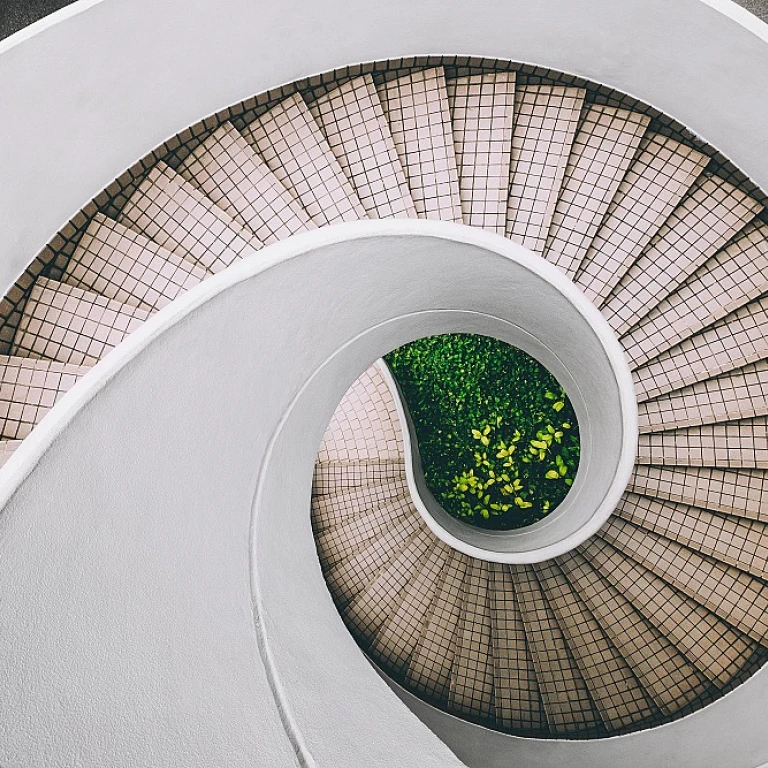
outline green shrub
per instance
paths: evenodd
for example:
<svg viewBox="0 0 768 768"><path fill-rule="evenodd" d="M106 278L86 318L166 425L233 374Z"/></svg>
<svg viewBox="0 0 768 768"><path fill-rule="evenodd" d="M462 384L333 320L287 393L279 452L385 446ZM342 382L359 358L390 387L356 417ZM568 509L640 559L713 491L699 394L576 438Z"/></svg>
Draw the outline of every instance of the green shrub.
<svg viewBox="0 0 768 768"><path fill-rule="evenodd" d="M413 420L426 481L436 499L451 515L484 528L508 529L526 526L546 516L563 500L573 482L579 462L578 427L573 409L561 386L548 370L521 350L486 336L454 334L424 338L399 348L385 357L400 387Z"/></svg>

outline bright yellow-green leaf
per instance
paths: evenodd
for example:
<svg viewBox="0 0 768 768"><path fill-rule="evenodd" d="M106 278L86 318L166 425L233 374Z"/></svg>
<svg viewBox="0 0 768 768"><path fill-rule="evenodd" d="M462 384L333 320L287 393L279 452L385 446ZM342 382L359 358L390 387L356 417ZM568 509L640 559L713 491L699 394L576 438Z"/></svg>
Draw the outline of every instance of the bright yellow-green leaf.
<svg viewBox="0 0 768 768"><path fill-rule="evenodd" d="M550 470L545 474L545 478L552 480L557 479L559 478L559 474L557 470Z"/></svg>
<svg viewBox="0 0 768 768"><path fill-rule="evenodd" d="M565 403L562 401L557 401L552 406L555 411L558 412L564 407Z"/></svg>

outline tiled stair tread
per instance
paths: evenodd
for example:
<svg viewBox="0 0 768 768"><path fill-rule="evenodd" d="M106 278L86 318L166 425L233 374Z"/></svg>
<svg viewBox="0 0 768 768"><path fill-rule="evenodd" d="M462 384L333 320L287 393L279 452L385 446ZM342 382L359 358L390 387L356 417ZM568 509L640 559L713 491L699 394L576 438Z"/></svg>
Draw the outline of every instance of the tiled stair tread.
<svg viewBox="0 0 768 768"><path fill-rule="evenodd" d="M600 532L600 537L612 544L630 557L643 563L647 568L742 632L759 643L764 643L768 634L768 585L738 569L698 553L650 530L644 529L613 516Z"/></svg>
<svg viewBox="0 0 768 768"><path fill-rule="evenodd" d="M545 562L534 566L539 583L557 619L566 641L588 688L592 699L609 731L616 730L657 716L658 711L627 663L579 595L572 587L555 563Z"/></svg>
<svg viewBox="0 0 768 768"><path fill-rule="evenodd" d="M639 436L637 462L664 465L693 466L706 466L724 468L745 468L768 469L768 417L760 416L743 420L709 424L663 432L644 433Z"/></svg>
<svg viewBox="0 0 768 768"><path fill-rule="evenodd" d="M491 609L492 649L494 676L494 698L497 723L501 728L536 732L546 732L547 724L532 658L525 635L525 630L515 595L514 585L510 572L503 564L489 563L491 578L489 601Z"/></svg>
<svg viewBox="0 0 768 768"><path fill-rule="evenodd" d="M405 478L405 463L403 457L394 460L344 461L318 461L315 466L312 492L314 496L334 495L342 490L357 488L372 483L376 484Z"/></svg>
<svg viewBox="0 0 768 768"><path fill-rule="evenodd" d="M0 355L0 437L4 441L14 441L24 439L61 396L70 389L81 376L88 370L89 366L73 365L46 360Z"/></svg>
<svg viewBox="0 0 768 768"><path fill-rule="evenodd" d="M628 489L640 494L675 502L679 502L716 512L768 522L768 473L763 470L740 469L736 470L702 467L669 467L654 465L636 465Z"/></svg>
<svg viewBox="0 0 768 768"><path fill-rule="evenodd" d="M639 613L651 623L703 674L718 687L726 685L738 672L757 647L757 643L732 627L717 615L606 541L594 536L577 550L595 567L602 577L628 599Z"/></svg>
<svg viewBox="0 0 768 768"><path fill-rule="evenodd" d="M644 364L681 341L723 318L733 311L768 292L768 224L747 225L747 229L735 241L712 257L677 289L659 304L630 332L620 341L634 368Z"/></svg>
<svg viewBox="0 0 768 768"><path fill-rule="evenodd" d="M450 673L456 648L456 628L462 610L463 584L470 559L462 553L453 552L440 577L429 612L428 618L412 652L406 676L406 681L410 689L422 695L431 702L446 705L448 701Z"/></svg>
<svg viewBox="0 0 768 768"><path fill-rule="evenodd" d="M0 467L4 466L13 453L21 444L23 440L0 440Z"/></svg>
<svg viewBox="0 0 768 768"><path fill-rule="evenodd" d="M236 222L253 233L266 246L292 235L315 227L309 216L281 183L241 134L229 123L223 123L185 159L178 170L185 179L196 186Z"/></svg>
<svg viewBox="0 0 768 768"><path fill-rule="evenodd" d="M381 84L377 88L383 110L389 124L392 137L405 174L418 215L422 218L462 222L462 213L458 174L444 74L442 67L405 74Z"/></svg>
<svg viewBox="0 0 768 768"><path fill-rule="evenodd" d="M706 678L692 666L667 638L639 614L627 598L603 578L580 553L573 551L557 559L557 564L564 575L586 604L602 629L620 652L655 703L665 714L672 715L706 692L709 684Z"/></svg>
<svg viewBox="0 0 768 768"><path fill-rule="evenodd" d="M320 127L336 159L353 186L369 218L416 218L416 210L373 79L370 75L364 75L347 82L325 94L309 105L310 112Z"/></svg>
<svg viewBox="0 0 768 768"><path fill-rule="evenodd" d="M575 281L598 307L657 232L706 166L709 157L669 137L647 132L640 144L637 155L620 185L607 211L606 215L577 272Z"/></svg>
<svg viewBox="0 0 768 768"><path fill-rule="evenodd" d="M549 85L529 85L517 87L515 99L515 120L513 133L506 221L506 236L538 254L543 253L561 185L576 132L585 94L584 89Z"/></svg>
<svg viewBox="0 0 768 768"><path fill-rule="evenodd" d="M340 491L336 493L323 496L313 495L311 505L311 514L313 529L316 533L332 528L346 521L350 518L367 514L372 509L389 500L406 495L408 491L405 476L379 483L372 483Z"/></svg>
<svg viewBox="0 0 768 768"><path fill-rule="evenodd" d="M401 678L405 675L418 642L422 638L436 592L441 585L442 574L457 554L441 542L437 542L425 560L423 566L405 590L397 609L382 625L371 642L371 650L375 657L387 665L387 669Z"/></svg>
<svg viewBox="0 0 768 768"><path fill-rule="evenodd" d="M295 93L246 126L243 133L281 183L303 207L317 226L366 218L365 210L352 186L344 174L322 133L301 96Z"/></svg>
<svg viewBox="0 0 768 768"><path fill-rule="evenodd" d="M648 116L625 109L601 105L591 105L586 110L575 138L547 239L544 254L547 259L562 269L571 277L575 275L597 232L604 216L634 156L650 120Z"/></svg>
<svg viewBox="0 0 768 768"><path fill-rule="evenodd" d="M414 509L412 512L396 518L388 528L377 538L373 539L351 556L337 563L325 572L327 583L337 605L344 606L369 584L376 572L401 550L410 537L425 525Z"/></svg>
<svg viewBox="0 0 768 768"><path fill-rule="evenodd" d="M96 214L83 235L62 276L62 282L150 312L157 311L190 288L204 280L211 273L180 257L131 229L100 214Z"/></svg>
<svg viewBox="0 0 768 768"><path fill-rule="evenodd" d="M354 555L367 545L371 540L376 538L406 517L414 514L414 509L408 494L390 499L373 509L368 509L364 514L349 518L335 526L317 533L316 540L321 562L325 567L329 567Z"/></svg>
<svg viewBox="0 0 768 768"><path fill-rule="evenodd" d="M640 433L677 429L711 423L745 419L768 415L768 360L762 360L744 367L643 402L638 404Z"/></svg>
<svg viewBox="0 0 768 768"><path fill-rule="evenodd" d="M189 260L206 270L215 273L221 271L235 261L260 249L263 245L252 233L241 226L196 188L161 161L150 172L127 202L117 221L134 229L178 256Z"/></svg>
<svg viewBox="0 0 768 768"><path fill-rule="evenodd" d="M457 626L456 645L449 683L449 709L453 713L487 721L494 721L495 717L491 631L491 614L489 602L489 572L486 562L472 558L465 577L462 610Z"/></svg>
<svg viewBox="0 0 768 768"><path fill-rule="evenodd" d="M33 287L23 313L11 347L11 354L24 357L43 358L78 365L93 365L149 317L149 312L40 276Z"/></svg>
<svg viewBox="0 0 768 768"><path fill-rule="evenodd" d="M514 72L491 72L448 79L446 83L456 155L463 219L465 224L487 229L501 235L505 235L509 172L511 156L516 76Z"/></svg>
<svg viewBox="0 0 768 768"><path fill-rule="evenodd" d="M659 303L677 288L754 218L761 209L760 204L720 177L706 176L701 177L641 255L624 275L603 306L603 314L618 335L624 335L637 324Z"/></svg>
<svg viewBox="0 0 768 768"><path fill-rule="evenodd" d="M394 558L376 573L369 586L349 603L343 613L344 621L355 628L366 637L374 636L381 625L394 614L402 600L406 589L424 566L436 544L436 539L430 530L425 527L417 532Z"/></svg>
<svg viewBox="0 0 768 768"><path fill-rule="evenodd" d="M748 365L768 357L768 294L736 310L710 327L686 339L646 364L635 369L633 375L638 403Z"/></svg>
<svg viewBox="0 0 768 768"><path fill-rule="evenodd" d="M615 514L621 518L645 529L650 530L687 547L762 579L768 575L768 526L764 523L715 513L688 505L660 500L628 492L622 497Z"/></svg>
<svg viewBox="0 0 768 768"><path fill-rule="evenodd" d="M517 597L536 671L539 688L551 731L555 735L602 730L603 724L581 674L571 653L559 624L539 584L532 566L528 565L513 566L512 572Z"/></svg>

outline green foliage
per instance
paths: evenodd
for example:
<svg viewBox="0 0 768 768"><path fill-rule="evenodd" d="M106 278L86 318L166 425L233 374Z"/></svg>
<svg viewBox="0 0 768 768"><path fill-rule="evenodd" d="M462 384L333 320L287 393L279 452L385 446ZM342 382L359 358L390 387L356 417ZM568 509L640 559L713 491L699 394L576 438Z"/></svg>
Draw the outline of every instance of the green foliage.
<svg viewBox="0 0 768 768"><path fill-rule="evenodd" d="M573 482L579 462L579 437L575 414L561 386L547 370L523 351L485 336L452 334L421 339L395 350L385 358L397 380L414 421L425 477L434 496L451 515L484 528L509 529L526 526L546 516L563 500Z"/></svg>

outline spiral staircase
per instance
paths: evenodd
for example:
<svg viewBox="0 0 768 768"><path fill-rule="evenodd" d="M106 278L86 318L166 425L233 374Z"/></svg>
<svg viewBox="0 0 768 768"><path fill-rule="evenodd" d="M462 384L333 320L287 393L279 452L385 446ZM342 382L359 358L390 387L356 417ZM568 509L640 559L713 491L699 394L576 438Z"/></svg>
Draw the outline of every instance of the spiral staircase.
<svg viewBox="0 0 768 768"><path fill-rule="evenodd" d="M511 239L560 268L602 312L624 348L633 372L640 418L639 450L630 485L608 523L590 540L565 555L537 564L507 565L470 557L447 546L426 526L411 497L396 395L380 362L361 375L338 406L319 451L312 495L312 523L319 558L333 601L361 648L395 684L448 713L508 734L588 740L648 728L688 715L733 690L768 659L768 516L762 511L768 455L768 280L768 230L763 193L711 147L654 108L593 83L528 65L448 59L369 64L296 83L229 108L183 132L111 184L65 226L2 301L0 451L4 462L74 383L140 325L191 287L273 243L316 228L368 218L423 218L463 223Z"/></svg>

